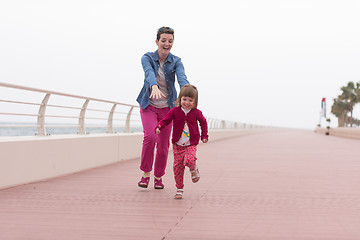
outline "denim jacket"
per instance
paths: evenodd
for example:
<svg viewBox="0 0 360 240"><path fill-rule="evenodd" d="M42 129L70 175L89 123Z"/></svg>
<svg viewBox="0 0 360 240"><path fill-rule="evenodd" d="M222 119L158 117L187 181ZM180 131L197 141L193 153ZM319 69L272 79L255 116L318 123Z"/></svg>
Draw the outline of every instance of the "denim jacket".
<svg viewBox="0 0 360 240"><path fill-rule="evenodd" d="M137 102L139 103L141 108L144 109L149 105L149 99L151 91L151 87L157 84L156 76L159 68L160 63L158 55L158 49L154 52L149 52L143 55L141 59L142 66L145 74L144 84L137 98ZM177 92L175 86L175 74L181 89L187 83L189 83L185 74L185 70L180 58L170 53L169 54L164 64L164 73L169 93L168 99L168 103L170 108L174 107L177 96Z"/></svg>

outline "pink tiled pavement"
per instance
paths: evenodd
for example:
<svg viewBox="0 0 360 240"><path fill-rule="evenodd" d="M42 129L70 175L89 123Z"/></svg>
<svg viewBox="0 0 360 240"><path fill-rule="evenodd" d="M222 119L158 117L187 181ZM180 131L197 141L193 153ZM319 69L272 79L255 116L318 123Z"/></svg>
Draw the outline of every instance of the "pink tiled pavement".
<svg viewBox="0 0 360 240"><path fill-rule="evenodd" d="M316 134L310 131L291 130L243 136L204 144L198 146L198 164L202 179L196 185L191 182L190 173L186 172L184 200L174 200L175 187L171 168L173 157L169 158L167 173L164 178L165 190L143 189L136 187L141 174L138 169L139 159L127 161L48 181L25 185L0 191L0 240L72 240L143 239L169 240L192 239L208 240L227 239L254 240L355 240L360 238L360 141Z"/></svg>

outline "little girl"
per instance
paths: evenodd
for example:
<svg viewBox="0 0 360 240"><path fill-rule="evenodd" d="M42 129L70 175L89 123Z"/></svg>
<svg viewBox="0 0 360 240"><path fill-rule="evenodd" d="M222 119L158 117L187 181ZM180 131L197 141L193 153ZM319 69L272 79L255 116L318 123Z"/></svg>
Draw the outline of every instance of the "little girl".
<svg viewBox="0 0 360 240"><path fill-rule="evenodd" d="M155 130L158 135L161 130L173 121L173 131L172 138L174 158L174 163L173 167L177 191L174 199L181 199L184 191L183 176L184 176L185 166L189 167L191 174L192 181L195 183L199 181L200 177L199 171L196 164L196 146L198 145L200 137L202 142L205 143L208 141L208 133L207 122L201 111L197 109L198 99L198 92L196 87L187 83L186 85L182 87L176 102L177 107L172 108L158 124ZM199 132L198 123L199 122L201 129L201 136Z"/></svg>

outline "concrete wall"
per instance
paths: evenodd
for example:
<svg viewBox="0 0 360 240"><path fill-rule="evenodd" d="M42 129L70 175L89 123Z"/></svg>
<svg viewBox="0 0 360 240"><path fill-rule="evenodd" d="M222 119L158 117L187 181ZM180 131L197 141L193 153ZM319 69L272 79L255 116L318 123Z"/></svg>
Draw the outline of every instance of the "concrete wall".
<svg viewBox="0 0 360 240"><path fill-rule="evenodd" d="M329 131L329 135L332 136L333 136L356 139L360 140L360 128L345 128L342 127L338 128L330 128ZM324 128L318 128L314 131L317 133L322 134L326 134L326 133L328 130L329 129Z"/></svg>
<svg viewBox="0 0 360 240"><path fill-rule="evenodd" d="M130 134L111 134L77 135L47 136L17 137L4 137L0 138L0 189L36 181L44 180L81 171L129 159L140 158L143 135L142 133L132 133ZM210 131L210 141L212 141L249 134L254 134L266 131L271 131L271 129L243 129L239 130L214 130Z"/></svg>

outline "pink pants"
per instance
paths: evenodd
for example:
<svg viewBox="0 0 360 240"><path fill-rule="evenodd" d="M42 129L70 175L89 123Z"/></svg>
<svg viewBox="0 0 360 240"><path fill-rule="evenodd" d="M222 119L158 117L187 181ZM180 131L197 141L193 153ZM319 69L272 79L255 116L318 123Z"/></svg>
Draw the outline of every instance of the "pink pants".
<svg viewBox="0 0 360 240"><path fill-rule="evenodd" d="M140 108L140 113L143 127L144 135L142 150L141 161L140 169L145 172L151 172L154 161L154 151L156 145L156 155L154 169L154 176L160 178L165 174L165 171L170 143L170 136L172 127L172 123L162 129L159 135L156 135L155 128L160 120L166 115L170 108L156 108L150 105L147 108L143 109Z"/></svg>
<svg viewBox="0 0 360 240"><path fill-rule="evenodd" d="M196 167L196 152L197 148L196 145L186 146L181 146L174 144L173 143L174 163L173 167L175 180L177 189L183 189L184 185L183 182L185 167L186 165L192 172Z"/></svg>

